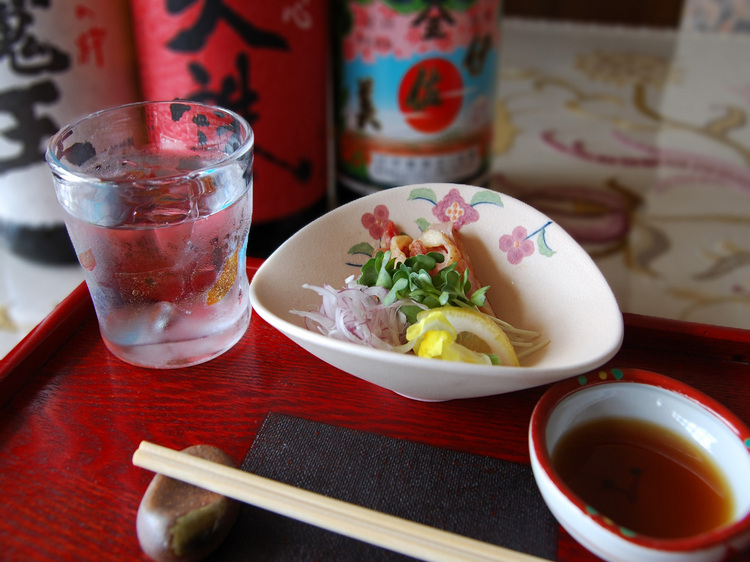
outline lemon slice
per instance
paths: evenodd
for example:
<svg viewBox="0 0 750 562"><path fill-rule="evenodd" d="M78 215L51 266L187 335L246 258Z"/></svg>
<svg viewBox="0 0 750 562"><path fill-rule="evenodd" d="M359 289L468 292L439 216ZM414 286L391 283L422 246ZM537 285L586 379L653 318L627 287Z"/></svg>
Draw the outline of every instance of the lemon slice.
<svg viewBox="0 0 750 562"><path fill-rule="evenodd" d="M473 351L456 342L451 342L444 345L440 358L444 360L475 364L492 365L492 361L487 354Z"/></svg>
<svg viewBox="0 0 750 562"><path fill-rule="evenodd" d="M418 322L408 327L406 336L408 341L414 341L414 350L417 355L473 363L482 363L489 362L488 354L494 354L502 366L519 366L517 355L505 332L490 318L478 311L456 307L442 307L423 311L417 315ZM443 336L437 337L433 335L427 336L431 332L446 332L450 337Z"/></svg>

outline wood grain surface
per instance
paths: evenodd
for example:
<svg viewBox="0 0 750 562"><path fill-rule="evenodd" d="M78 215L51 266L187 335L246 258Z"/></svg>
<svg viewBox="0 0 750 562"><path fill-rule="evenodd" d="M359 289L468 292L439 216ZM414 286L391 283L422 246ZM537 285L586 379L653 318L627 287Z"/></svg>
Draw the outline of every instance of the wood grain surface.
<svg viewBox="0 0 750 562"><path fill-rule="evenodd" d="M485 398L433 403L412 401L334 369L298 347L254 313L248 332L232 350L209 363L184 369L152 370L130 366L112 356L104 347L85 286L75 292L0 365L0 486L3 496L0 506L0 557L12 560L80 560L143 559L135 531L136 510L153 474L132 465L131 458L141 439L176 449L202 443L219 446L239 464L269 411L457 450L529 464L527 433L531 411L546 387ZM723 403L750 424L750 332L733 330L627 315L624 347L607 366L645 368L681 379ZM559 560L586 560L594 558L562 531L558 550ZM260 263L250 259L248 271L251 275Z"/></svg>

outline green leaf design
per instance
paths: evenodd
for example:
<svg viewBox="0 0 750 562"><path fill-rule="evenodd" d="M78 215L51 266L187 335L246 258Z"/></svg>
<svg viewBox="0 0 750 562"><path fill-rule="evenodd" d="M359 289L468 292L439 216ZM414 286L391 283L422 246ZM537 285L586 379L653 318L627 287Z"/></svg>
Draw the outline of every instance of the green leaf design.
<svg viewBox="0 0 750 562"><path fill-rule="evenodd" d="M431 224L427 219L423 218L418 218L415 222L418 226L421 232L422 231L423 232L429 228Z"/></svg>
<svg viewBox="0 0 750 562"><path fill-rule="evenodd" d="M408 200L423 199L427 200L435 204L437 203L436 193L430 188L418 188L412 190L409 195Z"/></svg>
<svg viewBox="0 0 750 562"><path fill-rule="evenodd" d="M540 254L549 257L553 256L556 252L549 247L546 242L545 236L546 228L543 228L539 233L536 240L537 244Z"/></svg>
<svg viewBox="0 0 750 562"><path fill-rule="evenodd" d="M374 252L374 248L370 243L366 242L362 242L351 247L348 251L349 255L361 254L369 256L372 256Z"/></svg>
<svg viewBox="0 0 750 562"><path fill-rule="evenodd" d="M485 203L497 205L503 208L502 200L500 194L494 191L488 190L483 190L474 194L470 202L470 205L473 206L481 203Z"/></svg>

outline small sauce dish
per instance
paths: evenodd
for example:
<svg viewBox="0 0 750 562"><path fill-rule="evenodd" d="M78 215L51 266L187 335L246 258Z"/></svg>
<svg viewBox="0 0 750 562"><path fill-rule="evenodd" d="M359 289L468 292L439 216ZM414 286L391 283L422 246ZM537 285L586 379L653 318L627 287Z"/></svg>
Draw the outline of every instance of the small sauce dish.
<svg viewBox="0 0 750 562"><path fill-rule="evenodd" d="M571 536L596 555L610 561L701 562L725 559L750 547L750 430L740 419L716 401L684 383L662 375L638 369L614 369L582 375L556 384L544 394L532 413L529 432L531 466L540 492L554 516Z"/></svg>

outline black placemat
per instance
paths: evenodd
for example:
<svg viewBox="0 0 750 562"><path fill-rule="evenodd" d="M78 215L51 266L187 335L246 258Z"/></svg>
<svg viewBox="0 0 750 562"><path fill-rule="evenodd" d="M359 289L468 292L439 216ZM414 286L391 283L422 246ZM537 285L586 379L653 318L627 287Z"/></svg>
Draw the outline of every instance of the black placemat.
<svg viewBox="0 0 750 562"><path fill-rule="evenodd" d="M530 467L522 464L449 450L320 423L270 412L242 464L242 469L314 492L544 558L555 559L559 528L536 487ZM404 556L251 506L244 506L230 535L212 558L218 560L371 561L410 560Z"/></svg>

